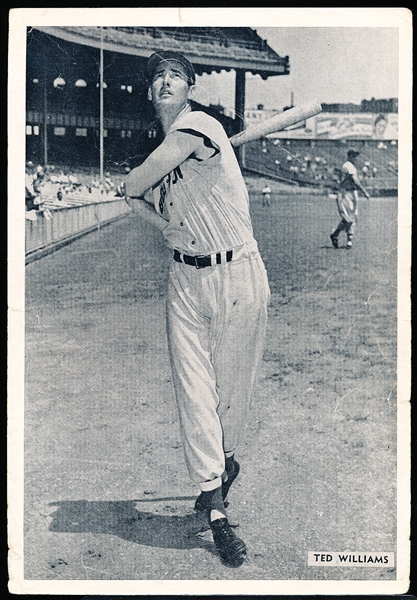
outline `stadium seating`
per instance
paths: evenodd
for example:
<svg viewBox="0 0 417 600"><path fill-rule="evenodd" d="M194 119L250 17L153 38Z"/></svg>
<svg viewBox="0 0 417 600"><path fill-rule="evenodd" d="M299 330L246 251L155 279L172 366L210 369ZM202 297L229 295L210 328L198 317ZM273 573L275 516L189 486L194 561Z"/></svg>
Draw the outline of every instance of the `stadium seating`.
<svg viewBox="0 0 417 600"><path fill-rule="evenodd" d="M100 175L97 169L80 168L74 168L63 165L51 165L45 169L38 167L41 174L37 179L35 176L36 190L40 195L41 201L41 208L56 209L114 200L118 194L118 188L123 180L123 175L119 172L112 172L106 171L103 184L99 184Z"/></svg>
<svg viewBox="0 0 417 600"><path fill-rule="evenodd" d="M381 192L385 188L391 191L397 187L398 160L398 148L396 142L374 140L370 141L358 140L353 141L325 140L309 140L274 138L266 138L246 144L244 155L244 165L246 169L299 185L331 187L335 186L335 169L339 169L346 160L347 150L351 147L358 148L361 152L357 165L359 175L363 180L364 184L377 192Z"/></svg>

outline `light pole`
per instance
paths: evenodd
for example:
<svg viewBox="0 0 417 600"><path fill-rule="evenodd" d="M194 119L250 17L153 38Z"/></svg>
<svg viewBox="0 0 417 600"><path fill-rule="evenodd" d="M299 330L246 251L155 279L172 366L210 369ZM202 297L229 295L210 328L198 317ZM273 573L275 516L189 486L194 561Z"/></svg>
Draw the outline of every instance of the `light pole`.
<svg viewBox="0 0 417 600"><path fill-rule="evenodd" d="M48 120L47 111L48 106L47 103L47 81L46 64L46 60L44 57L44 66L43 89L43 115L44 147L44 168L46 168L48 163L48 135L47 118Z"/></svg>
<svg viewBox="0 0 417 600"><path fill-rule="evenodd" d="M104 180L103 166L104 160L104 113L103 90L103 50L103 27L100 28L100 93L100 181L103 186Z"/></svg>

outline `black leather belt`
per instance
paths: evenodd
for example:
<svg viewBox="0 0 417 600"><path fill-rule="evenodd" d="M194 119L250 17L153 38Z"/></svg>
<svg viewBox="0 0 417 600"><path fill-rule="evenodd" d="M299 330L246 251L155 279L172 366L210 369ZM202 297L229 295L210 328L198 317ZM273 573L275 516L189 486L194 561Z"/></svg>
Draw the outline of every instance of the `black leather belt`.
<svg viewBox="0 0 417 600"><path fill-rule="evenodd" d="M191 256L182 254L178 251L174 249L174 260L181 263L182 262L188 265L194 266L198 269L216 265L217 264L222 264L222 253L219 252L214 254L202 256ZM233 252L233 250L226 251L226 262L230 262L233 256Z"/></svg>

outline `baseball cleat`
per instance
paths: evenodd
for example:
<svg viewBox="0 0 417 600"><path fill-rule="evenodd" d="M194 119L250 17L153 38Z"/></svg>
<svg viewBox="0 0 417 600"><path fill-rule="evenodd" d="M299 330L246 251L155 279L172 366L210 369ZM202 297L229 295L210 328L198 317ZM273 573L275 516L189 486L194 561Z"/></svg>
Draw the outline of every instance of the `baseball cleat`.
<svg viewBox="0 0 417 600"><path fill-rule="evenodd" d="M235 568L242 565L246 557L247 549L245 543L239 538L235 534L226 518L220 518L209 523L212 531L214 542L223 563L227 566Z"/></svg>
<svg viewBox="0 0 417 600"><path fill-rule="evenodd" d="M338 242L337 237L332 234L331 233L330 237L333 247L337 249L338 247Z"/></svg>
<svg viewBox="0 0 417 600"><path fill-rule="evenodd" d="M349 240L346 245L347 250L348 249L351 249L352 247L352 241Z"/></svg>

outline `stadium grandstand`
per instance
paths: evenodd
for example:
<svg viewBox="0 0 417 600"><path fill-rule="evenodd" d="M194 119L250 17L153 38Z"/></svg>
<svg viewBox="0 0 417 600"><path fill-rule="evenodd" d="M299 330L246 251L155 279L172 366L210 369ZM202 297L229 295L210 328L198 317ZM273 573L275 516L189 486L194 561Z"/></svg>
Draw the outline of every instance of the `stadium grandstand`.
<svg viewBox="0 0 417 600"><path fill-rule="evenodd" d="M245 86L246 72L265 79L290 74L289 56L280 57L254 29L246 27L221 28L119 27L36 27L27 29L26 74L26 155L28 184L26 192L27 245L31 252L62 238L67 238L123 215L126 211L121 185L128 171L142 162L159 143L161 134L148 96L143 67L147 58L158 49L178 50L190 59L198 75L235 71L235 104L232 119L221 105L204 106L193 101L193 108L206 111L219 120L230 137L250 125L249 113L259 119L268 118L270 110L248 111L245 105ZM373 196L397 194L398 148L398 102L396 98L378 100L373 98L358 105L346 104L324 105L321 114L284 131L250 143L235 150L244 172L260 174L292 185L331 189L338 183L338 169L345 160L347 148L353 145L361 150L359 173ZM66 218L63 236L52 218L56 211L69 211L74 224L70 227ZM35 218L43 215L43 233L39 234L42 225Z"/></svg>
<svg viewBox="0 0 417 600"><path fill-rule="evenodd" d="M148 100L144 69L147 58L154 52L162 49L177 50L191 60L198 75L224 71L235 71L235 95L234 118L227 116L222 106L201 106L194 102L192 107L206 111L221 122L229 136L244 129L246 71L264 78L289 74L289 58L279 56L252 28L93 27L39 27L27 28L26 74L26 257L28 261L55 247L125 214L128 208L122 198L121 184L127 172L142 162L159 143L160 133L151 104Z"/></svg>
<svg viewBox="0 0 417 600"><path fill-rule="evenodd" d="M363 100L360 105L348 104L322 104L323 112L291 128L245 145L242 158L242 166L249 171L262 174L295 185L311 187L320 187L325 190L337 189L340 167L346 159L347 150L353 146L361 152L358 161L358 172L364 184L373 196L388 195L396 195L398 191L398 99L393 98L376 100ZM263 118L270 116L270 112L265 111ZM262 118L262 114L256 114L258 121Z"/></svg>
<svg viewBox="0 0 417 600"><path fill-rule="evenodd" d="M142 162L158 142L158 130L151 105L147 99L147 88L143 72L144 63L151 53L160 49L179 50L192 62L198 75L235 70L235 119L228 118L219 107L200 107L208 112L215 114L230 135L244 129L245 87L245 72L258 74L263 78L289 74L289 59L280 57L252 28L93 27L32 27L27 32L27 160L43 164L61 164L75 166L97 166L99 159L100 109L103 113L104 149L104 168L132 167ZM100 70L104 73L100 89ZM99 90L103 89L101 104Z"/></svg>
<svg viewBox="0 0 417 600"><path fill-rule="evenodd" d="M388 142L369 143L363 140L338 141L328 140L313 141L294 139L279 139L267 138L249 143L245 148L243 162L243 166L245 170L264 175L283 182L306 187L320 187L331 190L336 190L338 186L339 167L346 161L347 150L352 146L361 152L358 162L358 173L364 184L373 196L384 195L396 195L398 187L398 147L395 139Z"/></svg>

